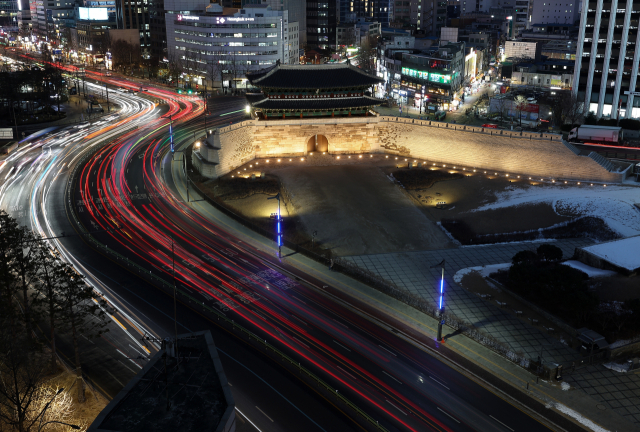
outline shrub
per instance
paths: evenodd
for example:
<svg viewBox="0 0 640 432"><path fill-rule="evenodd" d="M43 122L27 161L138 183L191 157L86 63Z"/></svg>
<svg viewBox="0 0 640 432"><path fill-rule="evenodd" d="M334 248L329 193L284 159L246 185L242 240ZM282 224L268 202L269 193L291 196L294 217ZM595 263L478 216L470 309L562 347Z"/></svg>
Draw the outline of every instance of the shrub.
<svg viewBox="0 0 640 432"><path fill-rule="evenodd" d="M640 130L640 121L635 119L621 119L619 122L619 126L625 129L636 130Z"/></svg>
<svg viewBox="0 0 640 432"><path fill-rule="evenodd" d="M601 118L597 121L597 125L604 126L617 126L617 119L609 119Z"/></svg>
<svg viewBox="0 0 640 432"><path fill-rule="evenodd" d="M589 112L585 117L584 122L585 125L596 125L598 124L598 120L594 113L593 112Z"/></svg>
<svg viewBox="0 0 640 432"><path fill-rule="evenodd" d="M548 244L543 244L537 248L537 254L540 260L544 260L550 262L556 262L561 260L563 255L562 250L558 247L554 245Z"/></svg>
<svg viewBox="0 0 640 432"><path fill-rule="evenodd" d="M538 255L534 252L530 250L523 250L514 255L512 259L512 264L531 263L535 263L538 259Z"/></svg>

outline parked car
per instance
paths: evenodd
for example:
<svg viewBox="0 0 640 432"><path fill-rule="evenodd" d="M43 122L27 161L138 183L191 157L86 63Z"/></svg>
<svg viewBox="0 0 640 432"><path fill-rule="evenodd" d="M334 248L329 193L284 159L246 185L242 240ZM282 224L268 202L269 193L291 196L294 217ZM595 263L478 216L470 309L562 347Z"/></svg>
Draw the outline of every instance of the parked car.
<svg viewBox="0 0 640 432"><path fill-rule="evenodd" d="M498 129L498 125L496 124L483 124L482 127L485 128Z"/></svg>

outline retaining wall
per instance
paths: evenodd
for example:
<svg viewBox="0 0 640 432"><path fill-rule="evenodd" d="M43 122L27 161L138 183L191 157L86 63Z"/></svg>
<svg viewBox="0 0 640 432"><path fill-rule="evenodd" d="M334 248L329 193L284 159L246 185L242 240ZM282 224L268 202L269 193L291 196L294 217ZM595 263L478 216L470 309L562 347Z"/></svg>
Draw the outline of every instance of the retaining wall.
<svg viewBox="0 0 640 432"><path fill-rule="evenodd" d="M304 156L308 153L307 141L315 135L324 135L328 141L328 154L385 153L394 154L441 163L530 176L544 179L573 180L618 183L624 179L625 173L610 171L595 160L585 156L579 156L564 144L560 135L541 133L507 131L398 117L370 117L273 120L249 120L218 129L193 157L194 164L206 177L219 177L256 158Z"/></svg>

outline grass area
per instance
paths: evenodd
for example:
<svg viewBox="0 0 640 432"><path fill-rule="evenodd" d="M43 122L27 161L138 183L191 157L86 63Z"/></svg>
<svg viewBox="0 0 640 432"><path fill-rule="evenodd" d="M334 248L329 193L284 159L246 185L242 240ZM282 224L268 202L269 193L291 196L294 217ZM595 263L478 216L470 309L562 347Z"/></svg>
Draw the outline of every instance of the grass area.
<svg viewBox="0 0 640 432"><path fill-rule="evenodd" d="M436 182L463 178L463 175L459 173L452 173L442 170L433 170L417 168L412 169L405 169L397 170L392 173L393 177L397 180L408 190L414 190L432 187Z"/></svg>

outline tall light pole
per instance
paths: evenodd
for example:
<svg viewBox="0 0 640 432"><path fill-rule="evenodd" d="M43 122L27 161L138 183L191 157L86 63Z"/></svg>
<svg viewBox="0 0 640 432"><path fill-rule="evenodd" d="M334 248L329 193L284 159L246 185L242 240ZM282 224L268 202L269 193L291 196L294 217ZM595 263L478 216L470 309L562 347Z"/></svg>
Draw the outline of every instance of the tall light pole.
<svg viewBox="0 0 640 432"><path fill-rule="evenodd" d="M444 313L445 309L444 304L444 280L445 262L444 258L440 263L432 266L429 268L441 267L442 272L441 275L440 287L438 307L438 319L437 340L438 342L443 341L442 334L442 327L444 323Z"/></svg>
<svg viewBox="0 0 640 432"><path fill-rule="evenodd" d="M279 192L276 196L267 198L268 199L277 199L278 201L278 207L277 220L276 218L277 224L277 239L278 251L278 255L279 259L282 255L281 254L282 239L281 222L280 200L280 194Z"/></svg>

